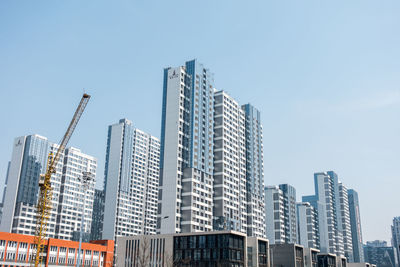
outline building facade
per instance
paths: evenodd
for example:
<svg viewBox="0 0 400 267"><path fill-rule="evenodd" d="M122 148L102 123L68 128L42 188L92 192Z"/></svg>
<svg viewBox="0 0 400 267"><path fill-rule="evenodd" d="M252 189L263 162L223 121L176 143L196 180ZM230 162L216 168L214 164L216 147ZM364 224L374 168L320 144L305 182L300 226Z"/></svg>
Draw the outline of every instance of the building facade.
<svg viewBox="0 0 400 267"><path fill-rule="evenodd" d="M0 264L3 266L30 266L35 259L36 253L36 245L34 241L34 236L28 235L10 233L0 232ZM45 248L43 252L43 265L47 267L54 266L76 266L78 259L78 254L79 242L48 238L50 239L45 240ZM108 240L103 240L99 241L92 241L89 243L82 243L80 259L80 266L86 266L111 267L113 262L114 246L114 241Z"/></svg>
<svg viewBox="0 0 400 267"><path fill-rule="evenodd" d="M304 247L304 266L307 267L318 267L318 258L317 256L320 251L318 249L312 248Z"/></svg>
<svg viewBox="0 0 400 267"><path fill-rule="evenodd" d="M266 224L265 226L266 236L270 243L271 244L281 244L285 243L284 239L285 240L284 207L283 193L278 186L266 186L265 189L265 220Z"/></svg>
<svg viewBox="0 0 400 267"><path fill-rule="evenodd" d="M388 247L386 241L378 240L374 240L376 241L367 241L366 245L363 246L364 252L365 261L370 263L371 264L375 264L380 267L397 267L399 262L396 256L395 248L393 247Z"/></svg>
<svg viewBox="0 0 400 267"><path fill-rule="evenodd" d="M259 111L249 104L241 106L231 97L223 91L218 91L214 88L213 74L196 60L186 62L184 66L164 69L163 101L161 127L160 180L157 233L179 233L230 229L245 232L250 236L265 236L264 188L262 129Z"/></svg>
<svg viewBox="0 0 400 267"><path fill-rule="evenodd" d="M282 190L284 198L283 197L284 203L284 222L286 234L285 235L285 243L293 244L297 242L297 220L296 197L296 190L293 186L286 184L280 184L279 187Z"/></svg>
<svg viewBox="0 0 400 267"><path fill-rule="evenodd" d="M14 142L12 157L10 162L6 180L6 187L3 201L8 204L4 206L0 230L6 232L34 235L36 226L36 206L38 199L39 188L38 183L40 175L46 172L48 155L57 151L58 146L48 141L47 138L37 135L30 135L16 138ZM65 149L60 155L60 159L56 166L56 173L51 176L52 192L52 208L48 224L47 233L47 237L69 240L73 238L74 233L79 232L81 227L80 223L83 212L83 191L81 182L82 172L91 172L95 178L97 165L97 160L93 157L83 153L77 148L70 147ZM86 207L84 215L84 232L90 232L94 192L94 188L95 179L93 179L90 184L86 193Z"/></svg>
<svg viewBox="0 0 400 267"><path fill-rule="evenodd" d="M344 254L349 262L354 262L353 251L352 239L351 224L349 204L348 197L348 188L340 182L338 184L338 191L339 195L337 203L338 217L338 230L342 233Z"/></svg>
<svg viewBox="0 0 400 267"><path fill-rule="evenodd" d="M296 192L295 188L287 184L282 184L278 186L269 186L265 187L265 209L266 235L271 244L281 244L285 243L292 244L297 243L297 222L296 199Z"/></svg>
<svg viewBox="0 0 400 267"><path fill-rule="evenodd" d="M355 190L349 188L348 193L348 197L350 216L352 243L354 262L364 262L364 257L363 244L362 233L360 213L358 194Z"/></svg>
<svg viewBox="0 0 400 267"><path fill-rule="evenodd" d="M118 236L148 234L155 234L156 230L159 171L159 162L160 144L158 139L134 127L130 120L122 119L117 123L109 126L108 135L106 156L104 188L105 192L105 201L103 227L102 238L113 240Z"/></svg>
<svg viewBox="0 0 400 267"><path fill-rule="evenodd" d="M246 178L246 160L245 113L239 104L231 97L223 91L215 92L214 101L214 181L213 191L214 189L213 202L214 230L235 230L243 233L247 233L247 201Z"/></svg>
<svg viewBox="0 0 400 267"><path fill-rule="evenodd" d="M227 267L269 267L269 244L267 239L256 237L248 237L242 233L234 231L209 231L207 232L200 232L173 234L165 234L141 236L118 237L116 255L117 259L116 264L117 267L128 267L143 266L166 267L174 266L189 267L194 267L205 266L216 267L220 266Z"/></svg>
<svg viewBox="0 0 400 267"><path fill-rule="evenodd" d="M91 229L94 198L94 190L97 165L97 160L93 157L82 153L79 149L72 147L65 149L62 174L60 186L60 192L56 224L56 234L55 238L59 239L79 241L79 233L81 228L85 236L89 237ZM89 181L86 188L82 185L82 177L84 172L88 172L92 175L93 179ZM81 217L84 213L84 223L81 227Z"/></svg>
<svg viewBox="0 0 400 267"><path fill-rule="evenodd" d="M96 189L95 188L95 193L93 207L92 218L92 222L90 236L90 240L100 240L102 239L102 235L104 216L105 194L104 190Z"/></svg>
<svg viewBox="0 0 400 267"><path fill-rule="evenodd" d="M323 253L330 253L338 255L345 255L343 243L343 233L339 230L338 211L339 195L338 176L333 172L319 172L321 173L314 173L315 195L311 196L304 196L302 200L304 202L309 202L318 211L318 216L320 243L320 251Z"/></svg>
<svg viewBox="0 0 400 267"><path fill-rule="evenodd" d="M248 222L247 225L248 228L247 235L251 236L266 237L265 228L265 220L264 177L263 144L263 128L261 122L261 114L255 107L250 104L242 105L243 110L245 111L246 125L246 159L247 203Z"/></svg>
<svg viewBox="0 0 400 267"><path fill-rule="evenodd" d="M205 231L212 231L213 215L212 203L213 195L213 166L214 154L213 150L214 122L213 118L214 110L214 97L213 74L196 60L185 62L185 66L164 69L163 100L161 130L160 188L158 214L158 232L163 234L170 233Z"/></svg>
<svg viewBox="0 0 400 267"><path fill-rule="evenodd" d="M397 262L400 263L400 217L394 217L393 220L393 225L391 226L392 238L392 245L394 248Z"/></svg>
<svg viewBox="0 0 400 267"><path fill-rule="evenodd" d="M308 202L302 202L297 204L298 233L298 243L303 246L309 248L319 249L320 242L319 237L319 232L318 213L317 209Z"/></svg>
<svg viewBox="0 0 400 267"><path fill-rule="evenodd" d="M271 258L272 266L284 266L299 267L303 267L305 266L305 262L304 247L300 245L296 244L272 244L270 249L271 253Z"/></svg>

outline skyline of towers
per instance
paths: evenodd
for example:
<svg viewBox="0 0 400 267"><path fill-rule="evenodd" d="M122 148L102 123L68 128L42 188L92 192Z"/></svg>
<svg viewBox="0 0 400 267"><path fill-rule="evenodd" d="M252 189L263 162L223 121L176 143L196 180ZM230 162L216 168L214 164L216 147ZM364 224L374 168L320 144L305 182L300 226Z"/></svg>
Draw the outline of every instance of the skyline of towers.
<svg viewBox="0 0 400 267"><path fill-rule="evenodd" d="M3 203L7 203L2 210L3 215L0 227L1 231L34 235L36 227L36 204L39 190L38 181L40 175L46 171L47 161L49 152L54 152L59 146L49 141L44 137L36 134L18 137L14 140L13 151L7 174L6 185L3 197ZM81 215L83 211L83 189L81 185L80 178L85 171L91 172L94 176L96 175L97 161L94 157L83 153L78 149L73 147L68 147L61 153L60 160L56 166L56 173L52 175L51 180L53 189L52 200L52 207L48 226L47 235L54 238L72 240L75 234L80 231ZM93 179L89 184L86 194L84 233L90 232L92 216L92 210L94 194L94 186L95 182Z"/></svg>
<svg viewBox="0 0 400 267"><path fill-rule="evenodd" d="M267 234L272 243L300 243L306 246L319 247L323 251L345 255L352 262L354 238L351 234L354 220L351 205L355 204L352 191L339 182L335 172L314 173L315 196L305 196L302 203L296 203L296 189L284 183L276 187L264 187L263 150L263 130L260 111L249 104L241 105L225 91L214 88L214 75L195 60L190 60L184 66L164 69L163 100L161 126L161 140L134 127L128 119L122 119L117 123L109 126L106 154L104 191L97 190L91 185L85 211L85 232L92 232L92 236L113 239L117 236L130 235L221 230L235 230L251 236L263 237ZM69 240L81 225L76 220L82 207L82 193L78 187L77 179L83 170L89 169L95 173L97 161L93 158L85 162L81 159L90 157L73 148L68 148L62 156L61 165L57 166L59 173L53 176L55 215L51 218L49 236ZM37 176L44 171L48 152L57 148L45 138L35 135L23 140L16 139L15 147L26 146L28 155L26 160L17 157L21 154L21 148L15 148L7 175L15 175L18 171L26 173L15 201L17 211L14 220L19 230L26 233L26 227L34 227L34 220L26 221L24 216L34 216L35 196L30 192L37 184ZM17 184L7 183L8 190L18 188ZM18 164L25 166L30 171L18 170ZM8 213L11 207L5 206L2 213ZM10 225L8 216L1 224ZM267 190L273 190L273 194L266 197ZM23 215L26 202L30 206ZM4 199L12 199L9 194L5 194ZM102 214L107 214L102 222ZM267 233L273 229L275 233Z"/></svg>
<svg viewBox="0 0 400 267"><path fill-rule="evenodd" d="M159 168L159 158L160 144L158 139L134 127L131 121L122 118L118 123L109 126L107 143L104 186L105 198L104 213L108 216L104 216L102 238L114 240L118 236L146 234L155 234L156 230L156 217L158 186Z"/></svg>

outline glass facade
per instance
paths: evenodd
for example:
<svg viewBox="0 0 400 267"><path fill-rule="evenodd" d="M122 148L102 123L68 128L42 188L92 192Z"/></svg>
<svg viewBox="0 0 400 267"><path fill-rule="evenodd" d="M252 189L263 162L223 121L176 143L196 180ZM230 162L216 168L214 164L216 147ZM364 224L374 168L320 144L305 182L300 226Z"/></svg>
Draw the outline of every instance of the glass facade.
<svg viewBox="0 0 400 267"><path fill-rule="evenodd" d="M261 267L267 267L268 265L268 245L266 241L258 240L258 266Z"/></svg>
<svg viewBox="0 0 400 267"><path fill-rule="evenodd" d="M217 235L204 235L178 236L174 237L174 262L179 266L188 266L215 267L219 266L224 267L237 267L244 266L244 262L245 258L244 254L245 242L245 237L231 234L221 234ZM265 252L267 247L265 244Z"/></svg>

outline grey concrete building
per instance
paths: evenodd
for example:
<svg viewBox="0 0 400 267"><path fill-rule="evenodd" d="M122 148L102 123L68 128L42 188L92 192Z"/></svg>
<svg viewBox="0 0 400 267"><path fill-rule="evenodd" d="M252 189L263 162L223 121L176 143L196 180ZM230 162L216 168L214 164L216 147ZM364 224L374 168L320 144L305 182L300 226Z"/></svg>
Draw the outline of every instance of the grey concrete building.
<svg viewBox="0 0 400 267"><path fill-rule="evenodd" d="M320 251L317 249L304 247L304 255L305 267L318 267L318 258L317 256Z"/></svg>
<svg viewBox="0 0 400 267"><path fill-rule="evenodd" d="M305 262L304 247L300 245L296 244L270 244L270 251L271 265L276 267L280 266L303 267L305 266Z"/></svg>
<svg viewBox="0 0 400 267"><path fill-rule="evenodd" d="M329 253L320 253L317 255L318 263L318 267L340 267L338 266L337 265L337 257L335 254Z"/></svg>

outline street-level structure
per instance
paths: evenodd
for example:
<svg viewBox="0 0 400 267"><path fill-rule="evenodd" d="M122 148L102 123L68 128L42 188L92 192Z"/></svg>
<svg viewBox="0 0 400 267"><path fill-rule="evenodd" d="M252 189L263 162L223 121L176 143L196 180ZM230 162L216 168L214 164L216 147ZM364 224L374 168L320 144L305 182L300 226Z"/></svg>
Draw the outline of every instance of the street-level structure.
<svg viewBox="0 0 400 267"><path fill-rule="evenodd" d="M305 265L304 251L304 247L300 245L296 244L272 244L270 249L272 266L285 266L300 267L304 267Z"/></svg>
<svg viewBox="0 0 400 267"><path fill-rule="evenodd" d="M0 232L0 262L2 266L30 266L36 254L36 245L34 241L34 236L29 235L19 234ZM77 263L78 248L79 242L50 238L44 241L46 249L43 252L43 265L47 267L54 266L75 266ZM90 241L90 243L82 243L82 254L80 266L105 267L111 267L113 262L114 246L114 241L110 240L100 240L96 241Z"/></svg>
<svg viewBox="0 0 400 267"><path fill-rule="evenodd" d="M230 267L269 267L269 245L267 239L256 237L248 237L242 233L234 231L210 231L206 232L200 232L173 234L168 234L150 235L118 237L117 242L116 259L116 267L147 266L162 267L177 266L186 267L211 266L215 267L219 266Z"/></svg>

